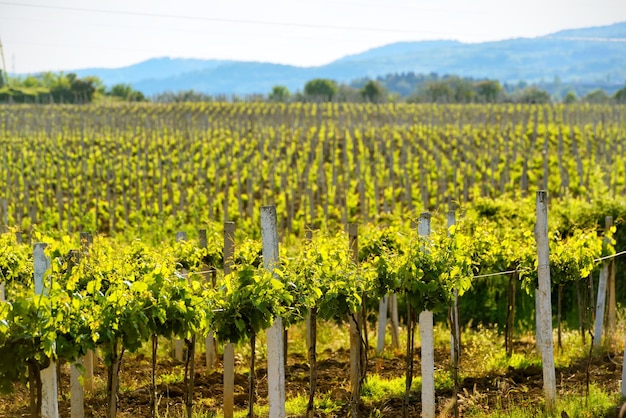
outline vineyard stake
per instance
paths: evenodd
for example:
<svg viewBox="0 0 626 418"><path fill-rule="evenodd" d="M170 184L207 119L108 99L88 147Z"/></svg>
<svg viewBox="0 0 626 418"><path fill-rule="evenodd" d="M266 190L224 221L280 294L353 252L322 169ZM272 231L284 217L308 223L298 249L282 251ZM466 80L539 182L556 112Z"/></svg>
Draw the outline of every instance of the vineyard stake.
<svg viewBox="0 0 626 418"><path fill-rule="evenodd" d="M58 408L57 389L56 362L51 357L49 367L40 371L42 389L41 412L42 418L59 418ZM50 259L45 255L44 250L48 244L42 243L35 243L33 253L34 261L34 272L35 294L40 295L46 295L48 292L44 285L43 279L46 272L50 266Z"/></svg>
<svg viewBox="0 0 626 418"><path fill-rule="evenodd" d="M283 341L283 323L281 317L277 317L271 327L266 331L267 347L267 371L269 406L269 418L285 418L285 365ZM263 206L261 209L261 225L262 245L264 268L272 273L278 260L278 239L276 210L275 206Z"/></svg>
<svg viewBox="0 0 626 418"><path fill-rule="evenodd" d="M556 406L556 383L553 351L552 330L551 286L550 277L549 254L548 225L548 197L546 191L538 191L536 197L536 228L535 235L537 244L538 258L538 278L539 286L536 294L538 299L537 306L538 310L537 315L538 316L537 323L539 327L538 333L541 337L539 341L541 348L542 364L543 368L544 390L546 401L546 409L551 412Z"/></svg>
<svg viewBox="0 0 626 418"><path fill-rule="evenodd" d="M95 350L88 350L83 359L83 365L85 370L83 378L83 386L85 391L92 392L94 391L93 384L94 367L98 361L97 354ZM89 249L89 247L93 242L93 237L88 233L84 232L80 232L81 251L86 253Z"/></svg>
<svg viewBox="0 0 626 418"><path fill-rule="evenodd" d="M391 323L391 329L392 345L394 349L399 349L399 319L398 315L397 294L394 292L389 295L389 307Z"/></svg>
<svg viewBox="0 0 626 418"><path fill-rule="evenodd" d="M377 351L376 349L377 354L381 354L384 349L384 345L386 329L387 321L387 315L389 304L389 295L384 295L379 302L379 309L378 328Z"/></svg>
<svg viewBox="0 0 626 418"><path fill-rule="evenodd" d="M82 358L80 358L70 365L70 373L71 387L70 391L71 409L71 418L84 418L84 389L80 382L81 368L83 362Z"/></svg>
<svg viewBox="0 0 626 418"><path fill-rule="evenodd" d="M622 397L626 397L626 345L625 343L624 354L622 371L622 375L621 392Z"/></svg>
<svg viewBox="0 0 626 418"><path fill-rule="evenodd" d="M616 293L615 284L615 257L605 262L608 269L607 280L607 331L607 335L613 336L616 325ZM610 228L613 226L613 217L608 215L605 219L605 233L608 233Z"/></svg>
<svg viewBox="0 0 626 418"><path fill-rule="evenodd" d="M451 356L453 367L457 368L460 355L460 330L459 317L458 294L458 289L454 289L453 294L454 298L450 316L451 320ZM452 204L451 207L447 214L447 224L449 229L456 224L455 210Z"/></svg>
<svg viewBox="0 0 626 418"><path fill-rule="evenodd" d="M594 348L599 348L601 344L603 335L603 327L605 306L607 285L608 265L605 263L600 271L599 278L597 298L594 329L593 342Z"/></svg>
<svg viewBox="0 0 626 418"><path fill-rule="evenodd" d="M84 418L84 387L79 380L82 373L83 358L79 358L74 362L70 364L70 390L71 412L71 418ZM77 250L71 250L70 254L71 256L68 266L73 269L77 263L79 263L80 252Z"/></svg>
<svg viewBox="0 0 626 418"><path fill-rule="evenodd" d="M223 362L223 380L224 390L223 388L224 414L224 418L232 418L234 414L234 346L233 342L227 342L224 347ZM223 253L224 263L224 275L231 274L234 255L234 242L235 226L234 222L224 222L224 249Z"/></svg>
<svg viewBox="0 0 626 418"><path fill-rule="evenodd" d="M608 273L607 292L608 300L607 325L607 329L608 335L612 336L615 334L617 317L616 310L616 276L615 278L616 270L616 265L615 258L608 261L608 265L609 269Z"/></svg>
<svg viewBox="0 0 626 418"><path fill-rule="evenodd" d="M458 289L453 289L453 295L454 297L452 306L450 310L451 334L451 362L454 384L453 396L455 417L459 417L458 402L458 398L459 384L458 375L460 351L460 334L459 313L458 298L459 294ZM455 225L456 219L454 205L451 203L447 216L447 221L448 229Z"/></svg>
<svg viewBox="0 0 626 418"><path fill-rule="evenodd" d="M351 312L349 316L350 354L351 405L352 417L358 417L358 409L360 401L361 381L362 372L361 365L361 334L360 329L361 321L359 320L360 316L359 311ZM354 263L358 263L358 225L354 223L349 223L348 227L349 243Z"/></svg>
<svg viewBox="0 0 626 418"><path fill-rule="evenodd" d="M377 343L376 354L380 354L383 352L386 332L387 322L387 317L390 306L390 299L391 293L382 297L379 302L378 332L377 339Z"/></svg>
<svg viewBox="0 0 626 418"><path fill-rule="evenodd" d="M0 234L2 233L6 233L8 230L8 203L6 198L1 198L0 201Z"/></svg>
<svg viewBox="0 0 626 418"><path fill-rule="evenodd" d="M184 345L182 339L179 338L175 340L174 355L175 359L181 363L184 359ZM185 242L187 239L187 233L180 231L176 233L176 242ZM188 272L185 271L180 272L184 275Z"/></svg>
<svg viewBox="0 0 626 418"><path fill-rule="evenodd" d="M7 200L4 198L0 198L0 234L8 232L8 217ZM0 301L6 301L5 290L5 284L2 280L0 283Z"/></svg>
<svg viewBox="0 0 626 418"><path fill-rule="evenodd" d="M419 319L421 350L422 400L422 418L435 418L436 405L435 400L435 395L434 372L435 367L434 362L434 344L433 315L432 311L424 310L419 315ZM429 237L431 228L430 222L431 218L430 213L426 212L420 214L418 226L418 233L420 237Z"/></svg>
<svg viewBox="0 0 626 418"><path fill-rule="evenodd" d="M604 317L606 303L607 291L610 292L609 283L609 269L610 265L613 260L603 262L600 272L597 297L593 343L594 348L600 347L603 335ZM610 216L605 216L605 233L609 231L613 224L613 218ZM614 307L613 310L613 319L615 315ZM611 307L609 305L609 312L611 311Z"/></svg>
<svg viewBox="0 0 626 418"><path fill-rule="evenodd" d="M540 313L541 309L540 304L541 303L539 294L539 290L538 286L535 290L535 313L536 335L536 348L540 356L543 348L543 339L544 335L543 335L541 327L542 327L540 320Z"/></svg>
<svg viewBox="0 0 626 418"><path fill-rule="evenodd" d="M210 329L205 340L205 358L207 370L209 374L213 369L215 364L216 354L214 332ZM207 248L207 233L206 229L200 229L199 232L199 244L200 248L205 249ZM214 274L215 270L205 273L205 280L211 280L210 275ZM211 266L204 265L202 270L206 270ZM214 280L213 283L214 286Z"/></svg>
<svg viewBox="0 0 626 418"><path fill-rule="evenodd" d="M307 418L314 418L314 399L317 383L317 368L316 345L316 338L317 334L316 330L317 320L317 307L312 306L307 317L307 339L308 355L310 367L309 386L309 397L307 407ZM306 242L310 243L312 239L312 230L307 227L306 234Z"/></svg>

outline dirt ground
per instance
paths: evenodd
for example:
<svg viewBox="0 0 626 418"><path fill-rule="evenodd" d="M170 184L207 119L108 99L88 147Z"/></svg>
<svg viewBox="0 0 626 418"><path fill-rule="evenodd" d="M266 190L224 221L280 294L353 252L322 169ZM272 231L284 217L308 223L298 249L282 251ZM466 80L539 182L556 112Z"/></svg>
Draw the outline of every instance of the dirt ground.
<svg viewBox="0 0 626 418"><path fill-rule="evenodd" d="M462 378L459 405L461 416L469 408L479 408L488 411L496 406L519 405L539 405L543 398L542 369L533 365L525 369L509 369L506 373ZM151 379L149 359L142 355L127 355L120 374L122 388L119 398L119 417L150 417L149 383ZM328 349L318 354L318 379L317 394L328 394L332 399L344 401L343 409L325 417L348 417L349 402L349 351L342 349L332 352ZM205 411L221 411L222 387L222 373L219 367L209 374L202 355L197 354L196 362L194 401ZM615 353L592 358L589 368L589 381L599 387L619 392L621 373L622 355ZM309 377L309 365L304 356L296 353L289 355L286 371L286 386L287 398L308 393ZM582 359L569 367L556 370L558 394L573 393L584 395L586 386L588 359ZM162 382L158 386L160 416L182 417L184 385L181 381L167 384ZM91 417L106 417L106 400L104 387L106 380L106 370L100 360L96 378L97 390L94 394L86 394L86 416ZM29 417L27 389L18 387L16 394L0 396L0 417ZM399 355L389 359L373 358L368 361L368 370L386 378L397 378L405 375L405 356ZM376 408L383 416L397 417L402 415L402 397L387 398L378 405L361 405L362 416L369 417ZM246 409L248 405L248 373L237 373L235 377L235 404L237 409ZM256 405L265 405L267 397L267 375L264 362L257 362L256 379ZM439 416L454 416L452 408L453 390L437 391L437 406ZM70 417L70 409L67 367L63 367L60 407L60 417ZM157 376L161 376L174 368L182 369L181 364L171 359L158 362ZM441 370L447 368L449 352L438 350L435 357L436 367ZM420 417L420 394L416 393L411 397L410 416ZM419 350L417 350L414 369L419 375ZM618 416L618 404L609 416ZM242 370L247 366L242 363L238 370Z"/></svg>

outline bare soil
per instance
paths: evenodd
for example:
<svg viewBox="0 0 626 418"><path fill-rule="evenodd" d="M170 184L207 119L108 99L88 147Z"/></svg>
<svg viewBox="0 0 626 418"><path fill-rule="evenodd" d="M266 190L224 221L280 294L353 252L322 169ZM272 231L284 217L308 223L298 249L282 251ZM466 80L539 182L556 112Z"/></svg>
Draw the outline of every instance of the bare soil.
<svg viewBox="0 0 626 418"><path fill-rule="evenodd" d="M543 402L543 388L542 371L539 367L534 366L523 369L509 369L506 373L464 377L460 385L459 401L460 417L469 408L480 408L489 411L497 406L502 407L527 404L536 407ZM581 359L569 367L556 370L558 394L571 393L585 395L588 369L590 382L611 391L619 392L620 386L622 357L621 353L611 353L590 359ZM119 417L151 417L149 383L151 379L150 360L142 355L125 357L120 376L122 388L119 397ZM327 350L319 353L317 394L328 394L332 399L344 401L342 409L330 415L316 415L322 417L345 417L349 415L349 350L341 349L334 352ZM194 403L200 405L203 409L216 412L220 410L223 391L221 365L208 374L203 355L197 354L196 361ZM289 355L286 371L286 386L287 398L308 393L309 381L309 365L304 356L296 353ZM158 383L159 415L183 417L185 385L181 381L169 384ZM96 372L97 392L86 395L86 417L105 417L107 408L105 392L106 370L101 360ZM29 417L27 388L18 387L16 393L0 397L0 417ZM405 375L405 356L399 355L389 359L371 358L368 363L368 370L386 378L397 378ZM402 417L403 398L393 397L374 405L361 405L361 415L368 418L376 409L386 417ZM235 404L237 409L248 409L248 373L237 373L235 377ZM267 397L267 373L264 362L258 361L256 373L256 405L265 405ZM60 417L70 417L69 380L67 367L62 367L60 409ZM440 417L453 416L453 390L444 390L437 393L438 413ZM182 370L183 365L173 360L161 359L158 364L156 379L174 369ZM412 393L409 417L420 417L420 393ZM447 369L449 352L437 349L435 359L437 369ZM414 370L419 374L419 350L417 350ZM616 405L607 417L617 417L619 405Z"/></svg>

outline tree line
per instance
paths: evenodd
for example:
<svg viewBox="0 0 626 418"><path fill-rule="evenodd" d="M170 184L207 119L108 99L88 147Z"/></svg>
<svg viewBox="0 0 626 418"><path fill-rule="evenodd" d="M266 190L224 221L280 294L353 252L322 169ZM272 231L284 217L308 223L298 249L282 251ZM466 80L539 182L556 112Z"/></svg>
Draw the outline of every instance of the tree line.
<svg viewBox="0 0 626 418"><path fill-rule="evenodd" d="M454 103L528 103L543 104L555 102L562 102L568 104L579 102L596 103L626 103L626 86L611 95L599 88L579 98L574 91L568 91L563 98L556 97L543 88L522 82L514 86L503 84L496 80L463 78L456 76L439 77L435 74L417 77L411 73L405 77L390 77L375 79L361 79L348 84L329 79L321 78L312 79L305 84L303 91L291 92L287 86L275 85L267 95L257 94L243 96L237 95L212 95L190 90L178 92L165 92L155 96L153 101L170 103L179 102L201 102L212 101L251 102L264 101L281 103L298 102L366 102L377 103L396 102L449 104ZM405 96L397 91L400 85L397 80L403 78L408 79L406 85L419 81L413 91ZM405 85L403 92L408 91Z"/></svg>
<svg viewBox="0 0 626 418"><path fill-rule="evenodd" d="M572 88L559 96L551 93L541 85L530 85L522 81L515 85L501 84L498 80L465 78L452 75L439 76L435 73L425 75L410 73L390 74L376 79L362 78L348 84L325 78L318 78L307 81L302 91L291 92L285 85L275 85L268 94L236 95L212 95L192 90L160 93L152 97L152 101L170 103L178 102L245 101L249 102L264 101L284 103L291 102L368 102L375 103L398 102L421 103L531 103L542 104L554 102L571 103L582 102L598 104L607 103L626 103L626 85L611 95L601 88L590 91L580 98ZM80 78L74 73L55 73L49 72L21 77L5 77L0 70L0 103L88 103L105 100L146 101L148 97L128 84L120 83L107 88L99 77L91 76Z"/></svg>
<svg viewBox="0 0 626 418"><path fill-rule="evenodd" d="M21 77L6 77L0 69L0 103L68 103L72 104L85 103L107 99L111 100L146 101L144 94L132 88L131 84L116 84L107 89L102 81L98 77L90 76L80 78L74 73L61 73L45 72L40 74Z"/></svg>
<svg viewBox="0 0 626 418"><path fill-rule="evenodd" d="M285 102L290 100L299 101L310 99L321 101L363 101L376 103L405 101L411 103L440 103L444 104L457 103L529 103L544 104L554 102L572 103L583 102L599 104L604 103L626 103L626 86L615 92L612 96L602 89L594 90L579 98L574 91L569 91L561 98L555 97L541 87L521 82L517 86L503 85L497 80L484 79L480 80L450 76L439 77L435 74L417 77L410 73L407 77L400 77L400 79L412 79L417 83L412 93L403 96L397 91L403 87L395 83L399 78L380 78L376 80L367 79L357 80L350 85L340 84L330 79L314 79L305 84L304 93L297 93L292 97L285 86L275 86L267 97L269 101Z"/></svg>

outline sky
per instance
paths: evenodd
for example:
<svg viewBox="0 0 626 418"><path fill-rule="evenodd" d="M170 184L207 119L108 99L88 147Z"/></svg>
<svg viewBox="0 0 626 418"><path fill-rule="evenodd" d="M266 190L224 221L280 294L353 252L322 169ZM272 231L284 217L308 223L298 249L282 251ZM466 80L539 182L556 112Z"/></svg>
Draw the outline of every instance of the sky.
<svg viewBox="0 0 626 418"><path fill-rule="evenodd" d="M604 25L626 21L626 1L622 0L353 0L59 0L0 0L0 33L7 70L11 73L29 73L101 67L112 68L123 67L155 57L222 59L269 62L305 66L323 65L341 57L395 42L441 39L452 39L464 42L481 42L523 37L541 36L565 29Z"/></svg>

